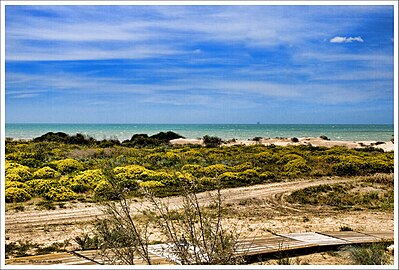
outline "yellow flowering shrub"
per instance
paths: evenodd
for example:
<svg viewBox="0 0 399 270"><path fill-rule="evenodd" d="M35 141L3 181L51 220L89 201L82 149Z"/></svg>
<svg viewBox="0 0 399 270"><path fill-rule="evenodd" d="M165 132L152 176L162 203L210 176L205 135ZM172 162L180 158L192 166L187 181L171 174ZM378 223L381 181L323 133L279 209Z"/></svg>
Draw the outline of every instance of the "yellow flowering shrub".
<svg viewBox="0 0 399 270"><path fill-rule="evenodd" d="M183 181L187 182L190 181L190 182L195 180L195 178L192 174L185 172L177 172L176 171L175 176L178 181L179 183L179 181Z"/></svg>
<svg viewBox="0 0 399 270"><path fill-rule="evenodd" d="M68 159L65 159L53 162L55 164L58 171L65 174L66 173L70 173L75 171L79 171L83 169L83 165L78 161L70 158L66 158Z"/></svg>
<svg viewBox="0 0 399 270"><path fill-rule="evenodd" d="M94 197L97 199L102 199L113 200L118 199L118 196L111 184L106 180L103 180L99 182L94 190Z"/></svg>
<svg viewBox="0 0 399 270"><path fill-rule="evenodd" d="M224 173L230 170L229 167L223 164L214 164L216 165L211 165L203 168L202 171L202 173L206 176L211 177L215 177Z"/></svg>
<svg viewBox="0 0 399 270"><path fill-rule="evenodd" d="M178 164L181 160L181 157L177 154L171 151L164 153L157 153L151 154L146 157L146 160L153 164L157 165L170 166Z"/></svg>
<svg viewBox="0 0 399 270"><path fill-rule="evenodd" d="M11 188L19 188L23 189L29 193L30 193L30 189L28 185L25 184L27 183L24 183L16 181L7 181L6 179L5 185L5 189L13 187Z"/></svg>
<svg viewBox="0 0 399 270"><path fill-rule="evenodd" d="M26 166L18 164L19 163L13 163L9 162L11 163L6 163L6 168L5 166L6 172L6 178L7 176L7 175L12 174L18 175L20 177L19 181L26 181L30 179L31 179L32 175L30 171L30 168ZM16 177L14 176L13 176L14 178Z"/></svg>
<svg viewBox="0 0 399 270"><path fill-rule="evenodd" d="M293 172L298 174L303 173L305 173L311 170L311 168L307 165L306 160L302 159L304 158L299 158L290 161L285 165L284 166L284 171L289 172Z"/></svg>
<svg viewBox="0 0 399 270"><path fill-rule="evenodd" d="M95 188L99 182L105 180L105 177L100 169L96 169L94 170L88 170L84 171L73 177L73 178L70 182L71 189L76 192L85 192L87 191Z"/></svg>
<svg viewBox="0 0 399 270"><path fill-rule="evenodd" d="M47 166L42 168L41 168L34 172L33 174L33 178L36 179L43 179L56 178L60 176L60 174L55 170Z"/></svg>
<svg viewBox="0 0 399 270"><path fill-rule="evenodd" d="M126 165L128 166L118 167L114 168L114 172L117 176L122 177L128 179L138 179L143 173L147 173L149 170L142 166L138 165Z"/></svg>
<svg viewBox="0 0 399 270"><path fill-rule="evenodd" d="M57 180L53 179L34 179L26 182L25 181L26 184L30 189L32 193L37 195L42 196L50 190L51 188L59 185L59 183Z"/></svg>
<svg viewBox="0 0 399 270"><path fill-rule="evenodd" d="M190 173L191 174L197 177L201 176L202 174L203 167L201 165L193 164L186 164L180 169L184 172Z"/></svg>
<svg viewBox="0 0 399 270"><path fill-rule="evenodd" d="M7 173L5 177L6 179L6 181L21 181L22 179L22 177L15 173Z"/></svg>
<svg viewBox="0 0 399 270"><path fill-rule="evenodd" d="M149 180L151 181L140 182L139 185L140 187L147 188L152 188L162 187L166 186L162 183L158 181Z"/></svg>
<svg viewBox="0 0 399 270"><path fill-rule="evenodd" d="M31 197L31 196L25 189L16 187L10 187L5 189L5 201L8 203L17 202L21 202L29 200Z"/></svg>
<svg viewBox="0 0 399 270"><path fill-rule="evenodd" d="M50 190L42 196L48 200L55 201L64 201L76 199L78 195L75 192L68 188L64 186L57 186L50 188Z"/></svg>

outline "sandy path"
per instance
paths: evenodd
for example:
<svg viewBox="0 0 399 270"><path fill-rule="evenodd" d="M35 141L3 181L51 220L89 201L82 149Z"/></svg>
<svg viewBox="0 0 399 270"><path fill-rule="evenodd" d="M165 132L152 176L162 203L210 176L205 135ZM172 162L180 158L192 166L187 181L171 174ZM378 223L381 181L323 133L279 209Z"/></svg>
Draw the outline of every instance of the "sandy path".
<svg viewBox="0 0 399 270"><path fill-rule="evenodd" d="M50 210L28 210L21 212L6 212L5 219L5 225L8 230L17 230L17 228L38 225L47 225L80 222L92 220L103 215L101 210L96 204L88 204L78 203L72 205L73 208ZM286 205L282 199L284 193L289 193L295 190L311 186L329 183L334 183L346 181L352 181L343 179L311 179L289 182L283 182L236 188L222 190L222 195L225 203L234 203L246 199L256 198L265 200L269 202L270 206L280 207L292 209ZM163 198L163 202L167 203L171 209L179 208L182 202L180 197ZM208 193L213 194L215 192L205 192L198 195L199 203L204 204L210 203ZM135 209L150 205L145 202L132 202L131 207Z"/></svg>
<svg viewBox="0 0 399 270"><path fill-rule="evenodd" d="M83 232L90 232L95 219L102 216L102 211L97 205L85 203L76 203L69 206L73 208L50 210L35 210L32 206L23 212L7 211L5 217L6 240L10 242L21 240L29 240L36 243L47 244L58 242L73 238ZM301 215L302 210L296 209L285 203L284 196L295 190L311 186L329 183L334 183L346 181L353 181L346 179L310 179L266 184L247 187L235 188L222 190L222 195L226 204L236 204L245 201L262 200L262 207L265 209L275 210L272 212L283 213L291 212ZM180 207L182 201L180 197L172 197L162 200L168 204L171 209L175 209ZM198 198L201 204L206 204L210 202L209 198L209 194L214 192L199 193ZM135 209L148 205L148 203L138 202L132 202L132 208Z"/></svg>

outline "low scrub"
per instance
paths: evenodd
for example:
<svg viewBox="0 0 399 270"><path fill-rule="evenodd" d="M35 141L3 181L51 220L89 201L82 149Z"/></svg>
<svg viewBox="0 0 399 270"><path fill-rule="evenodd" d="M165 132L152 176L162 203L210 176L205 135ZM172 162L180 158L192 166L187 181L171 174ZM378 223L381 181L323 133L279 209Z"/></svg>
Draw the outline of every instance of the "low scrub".
<svg viewBox="0 0 399 270"><path fill-rule="evenodd" d="M385 265L390 264L390 260L389 256L386 252L386 248L391 244L388 242L382 242L378 243L374 243L370 245L366 246L366 245L354 247L354 246L343 249L349 252L349 257L352 262L352 264L357 265Z"/></svg>
<svg viewBox="0 0 399 270"><path fill-rule="evenodd" d="M358 209L364 208L373 209L388 210L393 209L394 198L393 197L393 188L385 186L380 186L378 190L367 190L368 184L363 188L361 180L355 183L332 184L334 185L327 184L309 187L292 192L288 197L287 200L292 203L308 204L313 205L324 205L333 206L339 209L349 209L347 208Z"/></svg>
<svg viewBox="0 0 399 270"><path fill-rule="evenodd" d="M126 143L108 145L105 149L95 142L86 144L71 143L65 134L50 134L39 140L27 142L11 141L6 142L5 180L7 188L20 188L32 197L61 199L62 195L46 194L51 190L64 190L70 194L64 198L85 198L89 200L96 196L113 197L112 191L106 189L110 178L102 173L104 161L110 163L119 187L128 190L133 197L139 187L139 183L151 181L162 183L163 187L157 187L157 196L178 195L178 187L182 181L194 178L201 190L210 190L215 188L213 183L220 180L224 187L237 187L297 178L331 176L370 176L370 181L384 186L389 182L393 190L393 180L382 175L393 173L394 163L394 153L361 151L339 147L328 148L305 145L293 145L285 147L272 145L268 146L261 145L220 147L221 140L209 137L210 147L170 145L167 140L182 136L169 132L164 132L150 136L143 134L136 134ZM391 201L391 192L378 194L379 200L384 200L387 208ZM141 138L146 138L157 143L135 145ZM366 194L365 200L374 201L375 194ZM35 160L26 166L22 157ZM10 202L29 198L21 195L18 199L9 198ZM332 192L338 197L339 191ZM346 194L346 200L350 195Z"/></svg>

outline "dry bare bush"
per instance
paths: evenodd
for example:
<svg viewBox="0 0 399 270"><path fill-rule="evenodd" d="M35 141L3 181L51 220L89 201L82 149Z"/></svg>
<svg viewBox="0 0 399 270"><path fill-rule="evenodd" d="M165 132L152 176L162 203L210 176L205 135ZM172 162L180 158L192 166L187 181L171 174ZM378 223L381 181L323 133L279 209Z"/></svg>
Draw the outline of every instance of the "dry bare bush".
<svg viewBox="0 0 399 270"><path fill-rule="evenodd" d="M113 171L105 166L103 170L110 183L114 192L118 194L118 200L112 201L105 200L101 202L106 218L97 223L96 231L100 244L103 261L107 264L135 264L138 259L152 265L149 249L149 237L151 233L148 228L155 226L160 230L163 238L168 240L162 246L163 252L168 253L166 257L177 264L188 265L212 264L214 265L239 264L244 262L243 257L235 255L237 247L238 235L234 229L226 230L222 225L223 214L222 207L222 197L219 187L213 196L209 195L212 203L207 207L201 206L196 193L196 185L194 180L182 179L181 187L182 210L171 210L168 205L154 195L151 188L141 188L141 192L149 202L149 206L137 209L140 216L133 214L125 192L118 187Z"/></svg>

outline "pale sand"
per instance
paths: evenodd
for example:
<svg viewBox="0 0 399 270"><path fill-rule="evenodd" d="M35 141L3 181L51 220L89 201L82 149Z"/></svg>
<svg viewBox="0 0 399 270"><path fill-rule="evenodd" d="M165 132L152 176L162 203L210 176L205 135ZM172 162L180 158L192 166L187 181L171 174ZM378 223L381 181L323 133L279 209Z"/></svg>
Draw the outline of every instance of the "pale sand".
<svg viewBox="0 0 399 270"><path fill-rule="evenodd" d="M351 149L356 148L373 147L382 149L386 152L394 151L394 145L391 141L376 145L376 141L361 141L357 142L345 141L339 141L325 140L318 138L298 138L299 142L292 142L290 138L263 138L258 142L251 140L237 140L233 142L231 141L222 144L223 146L242 145L253 145L258 144L269 145L273 144L278 146L299 145L304 145L321 146L328 147L339 146L343 146ZM173 145L178 145L191 144L204 145L203 140L201 139L176 139L169 142Z"/></svg>

